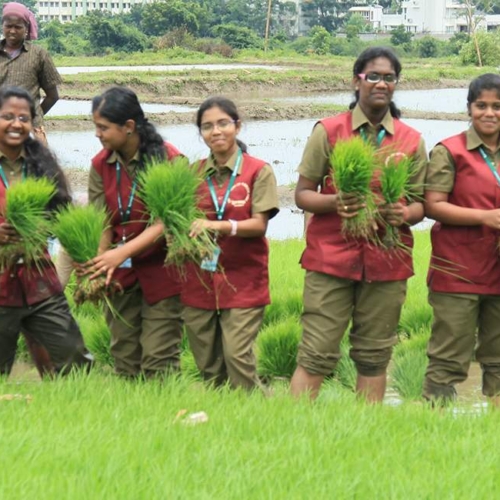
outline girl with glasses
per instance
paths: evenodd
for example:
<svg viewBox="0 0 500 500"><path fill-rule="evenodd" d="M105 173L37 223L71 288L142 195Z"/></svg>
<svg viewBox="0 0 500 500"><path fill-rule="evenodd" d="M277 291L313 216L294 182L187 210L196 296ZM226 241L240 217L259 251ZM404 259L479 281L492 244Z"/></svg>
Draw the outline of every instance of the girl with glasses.
<svg viewBox="0 0 500 500"><path fill-rule="evenodd" d="M205 379L218 386L228 382L233 389L239 387L249 390L259 387L253 345L263 319L264 308L270 301L268 283L268 245L265 236L269 219L276 215L278 208L276 181L271 167L263 161L248 155L246 146L237 137L241 129L241 120L234 103L223 97L213 97L203 102L197 113L196 124L204 141L210 150L210 156L200 163L207 176L200 190L200 207L206 214L208 219L193 222L191 236L195 238L203 227L212 232L217 244L217 251L201 263L188 265L182 292L186 330L197 365Z"/></svg>
<svg viewBox="0 0 500 500"><path fill-rule="evenodd" d="M473 352L483 371L482 392L497 406L500 401L500 268L499 249L500 227L500 175L497 168L500 158L500 76L496 74L484 74L473 80L468 88L467 107L471 122L469 130L441 141L432 151L426 180L425 199L426 215L437 221L431 230L432 258L428 277L429 300L434 312L434 320L427 354L429 359L424 386L424 397L431 400L450 401L456 397L455 385L466 380Z"/></svg>
<svg viewBox="0 0 500 500"><path fill-rule="evenodd" d="M55 269L46 250L45 257L32 265L25 264L21 258L14 264L0 271L0 375L9 375L13 365L20 331L25 332L41 374L67 373L73 366L91 366L92 358L86 351L80 331L71 314ZM48 215L69 203L71 199L65 177L55 158L41 142L32 138L33 123L36 113L33 99L26 90L16 87L4 87L0 90L0 215L5 203L6 193L10 186L23 180L27 176L39 178L44 177L54 181L57 191L47 208ZM19 242L19 234L0 216L0 246Z"/></svg>
<svg viewBox="0 0 500 500"><path fill-rule="evenodd" d="M423 219L423 203L417 199L401 199L397 204L378 204L379 226L397 226L407 249L386 249L363 238L346 237L342 233L342 219L354 217L364 206L357 194L337 192L331 179L335 166L330 164L330 155L337 141L359 136L377 147L381 156L386 151L414 158L423 167L426 162L425 147L419 133L399 120L400 114L392 99L401 70L401 64L390 48L374 47L366 50L358 57L353 68L353 85L355 89L355 100L348 111L320 121L315 126L306 146L299 168L299 178L295 194L297 206L313 214L307 228L307 245L300 262L306 271L304 294L304 310L302 315L303 337L299 348L297 368L292 379L291 390L296 397L307 391L312 399L317 396L325 376L332 373L340 357L340 342L351 321L350 339L351 345L350 355L357 368L356 392L372 403L383 400L386 384L386 371L396 339L396 330L406 292L406 280L413 274L411 254L412 237L409 227ZM412 185L423 185L423 168L412 179ZM371 189L379 192L377 180L373 178ZM378 240L383 241L384 233L382 228L377 231Z"/></svg>
<svg viewBox="0 0 500 500"><path fill-rule="evenodd" d="M89 179L89 202L106 207L109 213L111 227L102 235L100 255L88 264L88 272L107 275L108 284L113 277L120 284L124 291L123 295L116 295L110 298L116 315L107 310L106 317L111 333L111 353L114 359L116 374L127 377L163 375L167 371L178 371L180 364L180 344L182 332L180 293L181 284L177 271L171 267L165 267L166 247L161 225L148 226L149 217L144 205L137 195L136 175L152 159L172 159L181 154L172 144L165 142L145 116L136 94L132 90L122 87L114 87L93 99L92 110L97 137L104 148L93 158Z"/></svg>

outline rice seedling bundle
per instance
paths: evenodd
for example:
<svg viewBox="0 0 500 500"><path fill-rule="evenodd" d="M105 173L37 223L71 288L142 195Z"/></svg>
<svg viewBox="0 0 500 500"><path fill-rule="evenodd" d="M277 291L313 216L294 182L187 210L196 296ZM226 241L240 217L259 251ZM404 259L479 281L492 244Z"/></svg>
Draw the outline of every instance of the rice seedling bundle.
<svg viewBox="0 0 500 500"><path fill-rule="evenodd" d="M216 245L211 235L205 229L196 239L189 236L191 225L196 219L203 219L207 217L198 207L198 190L204 178L197 169L190 167L187 159L182 157L169 161L153 161L145 170L139 174L139 195L147 208L152 222L159 219L165 227L165 236L168 243L168 249L166 264L173 264L181 268L188 259L199 263L204 257L212 255Z"/></svg>
<svg viewBox="0 0 500 500"><path fill-rule="evenodd" d="M11 186L6 192L6 203L3 215L8 223L12 225L22 240L19 242L0 246L0 268L5 269L16 263L21 257L27 265L36 264L43 257L51 231L51 224L46 211L48 204L57 191L54 184L46 178L36 178L30 177L25 180Z"/></svg>
<svg viewBox="0 0 500 500"><path fill-rule="evenodd" d="M360 209L355 217L348 219L342 218L342 230L346 236L357 237L367 237L371 234L373 217L375 209L375 199L370 187L374 171L376 156L375 146L357 136L346 140L337 140L330 157L330 163L332 167L332 179L337 192L347 194L356 194L366 206Z"/></svg>
<svg viewBox="0 0 500 500"><path fill-rule="evenodd" d="M414 169L414 159L405 155L390 155L384 163L380 167L380 183L382 196L386 204L393 204L398 202L401 198L410 194L411 188L411 179ZM398 228L387 224L385 229L386 233L382 242L386 248L392 248L396 246L401 246L401 242Z"/></svg>
<svg viewBox="0 0 500 500"><path fill-rule="evenodd" d="M56 216L53 232L73 260L81 265L97 256L101 237L107 226L107 215L105 209L90 204L85 206L70 206L60 211ZM89 275L81 276L77 275L73 296L76 304L79 305L87 301L96 304L103 302L108 302L108 296L122 291L118 283L113 282L107 288L105 284L106 278L102 276L91 280Z"/></svg>

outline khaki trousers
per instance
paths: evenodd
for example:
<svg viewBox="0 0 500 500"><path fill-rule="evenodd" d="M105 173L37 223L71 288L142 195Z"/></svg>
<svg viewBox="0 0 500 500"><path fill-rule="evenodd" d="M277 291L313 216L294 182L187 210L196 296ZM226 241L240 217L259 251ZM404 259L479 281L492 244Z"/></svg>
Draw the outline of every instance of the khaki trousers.
<svg viewBox="0 0 500 500"><path fill-rule="evenodd" d="M256 360L253 350L253 346L262 322L264 313L264 307L252 308L238 308L219 310L208 310L190 307L185 307L184 314L186 329L190 345L197 365L205 380L213 383L217 386L223 385L228 381L232 388L240 387L250 390L260 386L256 370Z"/></svg>
<svg viewBox="0 0 500 500"><path fill-rule="evenodd" d="M170 297L151 305L145 301L139 283L126 290L123 295L113 297L111 303L117 313L115 317L108 308L106 315L106 319L111 332L111 353L115 361L115 370L118 374L132 377L141 374L148 376L160 375L169 370L178 370L180 366L180 344L182 336L182 321L181 316L182 308L179 296Z"/></svg>
<svg viewBox="0 0 500 500"><path fill-rule="evenodd" d="M429 361L424 384L424 397L431 399L452 399L456 396L455 385L466 380L474 351L483 372L483 394L489 397L500 395L500 295L453 294L429 292L429 300L434 312L434 320L427 353Z"/></svg>

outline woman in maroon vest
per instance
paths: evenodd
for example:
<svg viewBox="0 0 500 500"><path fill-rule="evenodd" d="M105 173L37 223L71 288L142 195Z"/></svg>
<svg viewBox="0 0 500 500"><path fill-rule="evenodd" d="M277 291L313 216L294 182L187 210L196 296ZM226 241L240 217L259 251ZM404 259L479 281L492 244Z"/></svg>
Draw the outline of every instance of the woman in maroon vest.
<svg viewBox="0 0 500 500"><path fill-rule="evenodd" d="M111 228L104 233L101 242L101 255L91 262L89 269L94 272L107 274L108 283L114 277L124 289L124 294L111 299L116 315L108 311L106 316L112 334L111 351L115 361L115 371L121 375L131 377L139 375L151 376L164 374L166 370L179 369L180 343L182 332L180 295L181 284L176 269L164 266L166 248L161 225L148 226L148 217L145 206L137 197L136 175L145 165L149 159L171 159L181 153L173 146L165 142L146 118L135 93L123 87L114 87L93 99L92 110L97 136L104 148L93 158L89 179L89 201L100 206L105 206L109 212Z"/></svg>
<svg viewBox="0 0 500 500"><path fill-rule="evenodd" d="M341 231L342 219L353 217L363 205L356 195L336 192L331 179L330 154L337 140L359 135L376 146L401 154L414 157L424 165L426 160L425 147L419 133L399 121L400 112L391 100L401 72L401 64L390 48L374 47L364 51L355 62L353 70L353 85L355 89L355 101L348 112L320 121L315 127L307 143L299 169L300 174L295 197L297 206L313 214L307 229L307 246L301 260L302 266L307 271L304 291L303 338L299 347L298 366L292 380L291 392L296 396L308 391L313 399L317 396L324 377L331 374L340 356L340 342L351 320L350 340L352 347L350 353L358 371L356 391L372 402L381 401L385 392L387 367L396 338L396 330L406 291L406 279L412 275L412 259L409 251L399 249L387 250L360 238L346 238ZM410 226L423 218L423 204L413 199L406 199L392 205L379 205L378 212L386 223L399 228L407 248L412 248ZM423 185L423 171L413 177L413 183ZM372 188L376 193L378 186L374 179Z"/></svg>
<svg viewBox="0 0 500 500"><path fill-rule="evenodd" d="M451 400L456 396L455 385L466 380L473 352L483 371L483 393L495 403L499 404L500 386L500 268L499 249L500 227L500 175L497 170L500 157L500 76L496 74L484 74L471 82L466 103L472 124L467 131L440 142L432 151L426 180L425 203L426 214L437 221L432 230L432 258L428 281L430 291L429 300L434 312L434 321L428 351L429 362L424 385L424 396L429 399Z"/></svg>
<svg viewBox="0 0 500 500"><path fill-rule="evenodd" d="M184 317L189 340L196 362L205 379L219 386L227 382L234 388L254 389L258 384L253 345L263 318L264 306L270 303L268 284L268 245L265 236L269 219L278 213L276 181L271 166L247 154L245 145L237 139L241 126L241 120L233 102L223 97L214 97L205 101L198 110L196 122L202 138L210 149L210 156L201 162L207 173L207 178L200 190L200 207L206 213L208 220L195 221L191 234L194 238L202 227L214 232L219 251L201 263L188 265L186 281L183 285L182 300L185 306Z"/></svg>
<svg viewBox="0 0 500 500"><path fill-rule="evenodd" d="M9 373L14 362L19 331L29 332L28 338L41 374L67 371L73 364L90 366L92 359L85 349L80 331L70 312L69 307L47 251L44 259L28 267L20 257L17 263L0 272L0 375ZM29 93L18 87L3 87L0 91L0 209L4 206L7 189L14 183L21 182L28 176L49 178L54 181L58 191L47 208L50 213L69 203L71 199L65 177L55 158L44 145L31 137L35 115L34 103ZM0 216L0 245L5 245L18 241L19 237L14 228Z"/></svg>

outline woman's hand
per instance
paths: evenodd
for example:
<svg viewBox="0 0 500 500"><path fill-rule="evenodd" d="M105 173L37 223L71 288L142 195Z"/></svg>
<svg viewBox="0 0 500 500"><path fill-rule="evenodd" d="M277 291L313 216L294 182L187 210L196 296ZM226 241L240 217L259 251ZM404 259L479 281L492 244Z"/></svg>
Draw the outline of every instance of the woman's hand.
<svg viewBox="0 0 500 500"><path fill-rule="evenodd" d="M114 272L129 256L125 250L124 252L124 247L117 247L117 248L106 251L93 259L86 264L87 270L87 274L93 273L90 277L90 279L94 279L104 274L106 275L106 286L110 286Z"/></svg>
<svg viewBox="0 0 500 500"><path fill-rule="evenodd" d="M221 221L215 221L203 219L196 219L191 225L189 236L192 238L195 238L201 234L205 230L213 231L213 232L221 230Z"/></svg>
<svg viewBox="0 0 500 500"><path fill-rule="evenodd" d="M385 221L390 225L396 227L402 226L405 222L407 218L407 214L408 208L401 203L397 202L392 204L383 204L378 206L378 212Z"/></svg>
<svg viewBox="0 0 500 500"><path fill-rule="evenodd" d="M4 222L5 223L0 224L0 245L5 245L18 243L22 240L19 235L12 225Z"/></svg>
<svg viewBox="0 0 500 500"><path fill-rule="evenodd" d="M500 209L494 209L492 210L484 210L484 213L482 218L484 226L485 225L493 229L500 230Z"/></svg>
<svg viewBox="0 0 500 500"><path fill-rule="evenodd" d="M359 210L363 209L366 205L360 197L360 196L354 193L344 193L338 192L336 199L336 208L337 212L341 217L346 219L353 218L357 215Z"/></svg>

